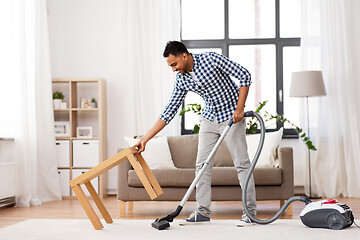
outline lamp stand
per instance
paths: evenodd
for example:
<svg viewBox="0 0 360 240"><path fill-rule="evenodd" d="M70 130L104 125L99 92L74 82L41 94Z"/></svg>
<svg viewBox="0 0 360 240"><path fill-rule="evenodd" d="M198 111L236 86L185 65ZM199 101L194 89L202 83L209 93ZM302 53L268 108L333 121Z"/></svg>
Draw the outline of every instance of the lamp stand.
<svg viewBox="0 0 360 240"><path fill-rule="evenodd" d="M315 199L319 199L322 197L316 197L312 196L311 185L311 165L310 154L310 150L308 147L308 165L309 165L308 167L309 171L308 175L309 173L309 198ZM310 141L310 136L309 119L309 98L310 97L306 96L307 106L307 122L308 134L308 138Z"/></svg>

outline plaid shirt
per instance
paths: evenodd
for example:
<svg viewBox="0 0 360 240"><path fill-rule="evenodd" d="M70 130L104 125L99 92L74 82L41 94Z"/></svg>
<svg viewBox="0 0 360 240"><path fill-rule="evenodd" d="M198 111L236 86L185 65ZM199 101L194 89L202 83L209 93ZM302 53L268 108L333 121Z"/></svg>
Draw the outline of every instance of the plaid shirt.
<svg viewBox="0 0 360 240"><path fill-rule="evenodd" d="M166 106L164 112L158 117L168 124L172 120L182 103L188 91L192 91L200 95L203 99L205 103L205 107L202 116L208 120L213 121L215 117L219 123L229 120L232 116L236 108L239 94L239 88L236 84L230 77L230 75L240 80L240 86L250 86L251 82L251 76L247 69L223 56L214 52L207 52L209 53L197 54L192 54L193 58L193 68L192 70L200 83L199 85L191 76L187 71L183 74L177 72L174 88L168 104Z"/></svg>

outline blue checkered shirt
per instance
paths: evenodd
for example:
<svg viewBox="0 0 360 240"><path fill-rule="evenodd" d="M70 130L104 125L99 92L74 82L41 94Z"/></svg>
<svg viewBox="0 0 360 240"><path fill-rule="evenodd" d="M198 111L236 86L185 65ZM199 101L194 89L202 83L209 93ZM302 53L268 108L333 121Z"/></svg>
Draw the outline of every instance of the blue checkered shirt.
<svg viewBox="0 0 360 240"><path fill-rule="evenodd" d="M168 104L166 106L164 112L158 117L168 124L172 120L182 103L188 91L192 91L200 95L204 99L205 107L202 116L208 120L213 121L215 117L219 123L229 120L232 116L236 108L239 94L239 86L229 77L232 76L240 80L240 86L250 86L251 82L251 76L248 70L240 65L221 55L214 52L206 52L208 53L196 54L192 54L193 58L193 68L192 70L199 81L198 84L187 71L183 74L177 72L174 88Z"/></svg>

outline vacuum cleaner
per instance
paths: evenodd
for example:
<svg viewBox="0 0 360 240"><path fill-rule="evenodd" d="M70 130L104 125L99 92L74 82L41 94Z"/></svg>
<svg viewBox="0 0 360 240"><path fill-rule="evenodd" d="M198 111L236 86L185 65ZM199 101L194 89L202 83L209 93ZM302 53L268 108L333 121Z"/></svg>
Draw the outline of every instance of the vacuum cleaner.
<svg viewBox="0 0 360 240"><path fill-rule="evenodd" d="M317 202L313 202L308 198L304 196L295 196L290 198L286 202L274 216L268 219L258 219L250 213L247 207L247 190L248 184L263 147L265 136L265 125L262 118L259 113L251 111L245 112L244 117L256 117L260 124L260 139L256 154L248 171L242 192L242 202L243 208L248 217L254 222L260 224L268 224L274 221L280 217L291 203L297 201L305 202L305 207L300 214L300 218L304 225L314 228L327 228L335 230L339 230L343 228L351 226L354 221L354 219L351 208L345 204L339 203L333 199L326 200ZM216 143L205 162L201 167L200 171L196 175L193 181L177 208L174 212L162 218L156 220L150 225L159 230L163 230L169 228L171 223L180 213L199 180L215 154L222 141L233 124L233 120L231 119Z"/></svg>
<svg viewBox="0 0 360 240"><path fill-rule="evenodd" d="M335 199L326 200L310 203L304 208L300 214L300 218L304 225L314 228L327 228L335 230L339 230L346 227L350 227L354 221L354 217L352 213L351 208L347 205L339 202Z"/></svg>

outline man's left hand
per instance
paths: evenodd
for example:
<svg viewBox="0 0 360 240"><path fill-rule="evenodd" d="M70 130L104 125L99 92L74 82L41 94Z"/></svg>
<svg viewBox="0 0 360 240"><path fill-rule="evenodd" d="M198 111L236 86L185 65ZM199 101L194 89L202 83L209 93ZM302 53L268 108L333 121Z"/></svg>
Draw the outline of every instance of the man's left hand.
<svg viewBox="0 0 360 240"><path fill-rule="evenodd" d="M233 122L234 124L242 120L244 116L244 109L238 110L240 109L236 109L233 115Z"/></svg>

